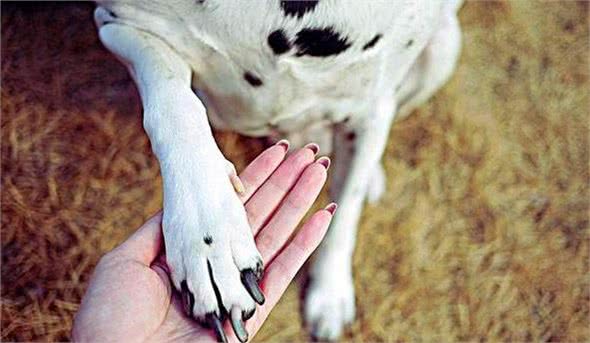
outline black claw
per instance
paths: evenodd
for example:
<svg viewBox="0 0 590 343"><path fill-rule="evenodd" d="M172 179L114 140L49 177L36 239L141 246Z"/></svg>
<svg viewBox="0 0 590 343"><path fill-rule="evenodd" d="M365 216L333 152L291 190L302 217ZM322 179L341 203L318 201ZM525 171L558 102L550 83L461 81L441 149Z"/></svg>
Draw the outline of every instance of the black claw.
<svg viewBox="0 0 590 343"><path fill-rule="evenodd" d="M194 304L194 297L188 288L188 286L186 280L181 282L181 291L183 308L187 316L192 317L192 311Z"/></svg>
<svg viewBox="0 0 590 343"><path fill-rule="evenodd" d="M216 337L218 341L219 342L228 343L227 338L223 330L222 322L218 316L214 313L210 313L205 316L205 321L207 324L207 326L213 329L216 335Z"/></svg>
<svg viewBox="0 0 590 343"><path fill-rule="evenodd" d="M229 315L227 311L224 306L221 306L220 313L219 319L223 322L229 317Z"/></svg>
<svg viewBox="0 0 590 343"><path fill-rule="evenodd" d="M247 311L243 311L242 314L242 320L245 321L250 320L248 319L252 318L255 313L255 308L252 309Z"/></svg>
<svg viewBox="0 0 590 343"><path fill-rule="evenodd" d="M231 324L235 334L238 339L243 343L247 342L248 338L248 333L246 330L242 321L239 317L240 314L236 315L232 315L231 318Z"/></svg>
<svg viewBox="0 0 590 343"><path fill-rule="evenodd" d="M260 305L263 305L265 301L265 298L257 282L257 278L254 271L251 269L247 269L242 272L241 276L242 282L248 292L254 300L254 301Z"/></svg>

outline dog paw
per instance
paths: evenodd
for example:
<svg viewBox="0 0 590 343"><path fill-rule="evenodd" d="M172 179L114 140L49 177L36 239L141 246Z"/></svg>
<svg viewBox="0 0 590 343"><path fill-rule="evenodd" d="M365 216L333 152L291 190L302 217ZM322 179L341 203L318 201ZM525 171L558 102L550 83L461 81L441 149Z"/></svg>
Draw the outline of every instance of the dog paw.
<svg viewBox="0 0 590 343"><path fill-rule="evenodd" d="M244 208L235 191L238 179L234 169L225 160L217 159L218 163L209 161L209 165L205 166L204 162L191 168L181 169L178 164L163 167L164 197L163 228L167 262L175 288L181 293L183 306L187 315L214 329L220 341L226 340L222 325L225 318L229 318L237 337L242 341L246 341L248 336L243 323L255 313L255 303L264 304L264 296L258 285L263 269L262 260L255 244Z"/></svg>
<svg viewBox="0 0 590 343"><path fill-rule="evenodd" d="M324 340L333 341L339 338L347 325L353 322L355 315L355 308L354 287L351 277L332 277L328 280L311 278L308 287L306 294L304 308L304 318L312 336L316 340Z"/></svg>

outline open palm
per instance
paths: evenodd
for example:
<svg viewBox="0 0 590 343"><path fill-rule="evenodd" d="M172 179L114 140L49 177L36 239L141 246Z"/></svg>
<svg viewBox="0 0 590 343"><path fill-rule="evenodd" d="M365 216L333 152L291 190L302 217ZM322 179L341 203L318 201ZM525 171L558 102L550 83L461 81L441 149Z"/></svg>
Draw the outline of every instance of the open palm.
<svg viewBox="0 0 590 343"><path fill-rule="evenodd" d="M184 314L180 298L173 290L169 279L165 260L161 227L161 212L149 220L125 242L102 258L97 266L74 323L73 339L83 341L173 341L214 341L224 337L199 325ZM325 182L330 161L325 156L314 161L317 147L303 148L286 157L286 144L277 144L260 154L240 175L245 190L241 195L256 242L266 267L260 286L266 298L264 305L258 307L252 318L245 323L245 328L251 338L260 328L301 266L319 244L327 229L336 206L332 204L314 214L290 241L291 235L318 195ZM229 340L238 341L228 322L223 328ZM241 333L242 340L248 336Z"/></svg>

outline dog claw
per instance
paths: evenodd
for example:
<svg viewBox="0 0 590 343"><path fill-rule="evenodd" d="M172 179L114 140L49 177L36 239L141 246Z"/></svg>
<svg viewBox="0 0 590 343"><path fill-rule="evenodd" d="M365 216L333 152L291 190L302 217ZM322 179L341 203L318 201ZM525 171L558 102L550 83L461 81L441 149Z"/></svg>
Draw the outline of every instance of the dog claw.
<svg viewBox="0 0 590 343"><path fill-rule="evenodd" d="M252 318L255 313L255 309L251 309L253 310L245 311L242 314L242 320L245 321L246 321Z"/></svg>
<svg viewBox="0 0 590 343"><path fill-rule="evenodd" d="M205 318L206 325L213 329L216 335L216 337L219 343L220 342L227 343L228 341L223 329L222 323L219 317L214 313L208 313Z"/></svg>
<svg viewBox="0 0 590 343"><path fill-rule="evenodd" d="M238 194L242 194L245 192L245 188L241 180L238 175L234 165L230 162L226 160L226 169L231 183L234 189Z"/></svg>
<svg viewBox="0 0 590 343"><path fill-rule="evenodd" d="M251 269L247 269L243 271L241 276L242 282L248 292L254 300L254 301L260 305L263 305L265 301L265 298L258 284L258 279L257 281L256 273Z"/></svg>
<svg viewBox="0 0 590 343"><path fill-rule="evenodd" d="M242 316L241 310L237 309L239 308L234 308L231 312L231 321L232 327L237 338L243 343L247 342L248 338L248 333L245 328L241 318Z"/></svg>
<svg viewBox="0 0 590 343"><path fill-rule="evenodd" d="M192 310L194 303L194 298L192 294L188 288L186 280L181 282L181 288L182 302L183 308L187 316L192 317Z"/></svg>
<svg viewBox="0 0 590 343"><path fill-rule="evenodd" d="M245 188L239 176L234 174L235 175L230 175L230 180L233 186L235 191L239 194L243 194L245 192Z"/></svg>

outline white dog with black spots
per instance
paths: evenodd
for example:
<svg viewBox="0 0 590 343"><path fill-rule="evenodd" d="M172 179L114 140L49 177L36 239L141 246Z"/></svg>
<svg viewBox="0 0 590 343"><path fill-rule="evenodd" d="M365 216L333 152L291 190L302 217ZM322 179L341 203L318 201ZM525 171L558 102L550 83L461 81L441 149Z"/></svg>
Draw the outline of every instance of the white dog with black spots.
<svg viewBox="0 0 590 343"><path fill-rule="evenodd" d="M265 136L276 140L286 137L294 146L311 140L319 143L324 152L333 154L333 179L329 194L339 205L339 209L310 269L310 282L304 305L304 316L313 336L320 339L337 339L355 315L352 261L357 227L364 200L377 201L385 189L385 176L380 161L394 116L406 114L429 98L452 74L460 52L461 34L456 13L463 0L332 0L298 1L151 0L147 1L99 1L95 16L101 42L127 66L139 89L144 109L144 125L161 168L164 191L164 211L163 226L168 263L174 285L182 293L187 312L197 319L216 326L228 314L236 326L253 314L256 302L261 303L265 300L256 283L263 268L243 207L236 193L242 187L232 164L224 157L214 140L210 126L251 136Z"/></svg>

